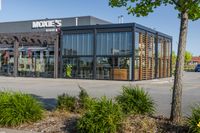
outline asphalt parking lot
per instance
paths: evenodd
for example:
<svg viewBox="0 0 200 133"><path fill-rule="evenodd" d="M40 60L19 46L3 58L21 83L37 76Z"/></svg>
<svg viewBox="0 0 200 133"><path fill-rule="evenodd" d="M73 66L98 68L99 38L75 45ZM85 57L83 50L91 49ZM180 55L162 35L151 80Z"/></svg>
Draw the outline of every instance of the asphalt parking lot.
<svg viewBox="0 0 200 133"><path fill-rule="evenodd" d="M173 78L169 78L159 79L144 81L131 82L127 81L116 81L94 80L83 80L61 79L55 79L33 78L22 78L4 77L0 77L0 86L1 90L7 90L20 91L28 93L38 98L42 101L46 103L47 107L50 108L54 106L56 102L57 95L64 93L68 93L71 95L77 95L79 92L79 85L86 89L91 96L96 97L100 97L105 95L111 98L115 97L117 95L121 92L121 86L130 84L134 85L138 85L144 87L146 91L148 91L153 98L156 104L157 110L157 115L162 115L169 116L170 112L171 98L172 91L171 89L173 85ZM183 82L184 82L183 97L183 113L186 117L190 112L190 107L195 104L200 103L200 73L189 72L185 72Z"/></svg>

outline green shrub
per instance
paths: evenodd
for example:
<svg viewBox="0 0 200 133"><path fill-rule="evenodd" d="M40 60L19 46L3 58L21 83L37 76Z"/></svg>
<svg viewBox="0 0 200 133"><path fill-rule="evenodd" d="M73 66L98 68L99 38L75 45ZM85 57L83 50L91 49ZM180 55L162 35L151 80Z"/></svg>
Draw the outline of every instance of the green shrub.
<svg viewBox="0 0 200 133"><path fill-rule="evenodd" d="M78 95L79 99L79 109L80 109L84 110L88 108L89 105L90 107L90 101L91 103L90 98L86 90L83 88L79 86L80 90L79 97Z"/></svg>
<svg viewBox="0 0 200 133"><path fill-rule="evenodd" d="M72 76L72 65L71 64L67 64L65 69L65 73L67 78L71 78Z"/></svg>
<svg viewBox="0 0 200 133"><path fill-rule="evenodd" d="M193 133L200 133L200 105L196 105L198 106L192 108L192 113L190 117L188 119L188 125L190 129L190 132Z"/></svg>
<svg viewBox="0 0 200 133"><path fill-rule="evenodd" d="M122 119L122 112L121 108L117 103L113 103L113 101L112 100L108 100L106 97L102 97L99 101L94 99L92 100L93 104L92 105L78 122L78 123L77 127L80 133L115 133L117 129L117 128L120 123Z"/></svg>
<svg viewBox="0 0 200 133"><path fill-rule="evenodd" d="M86 90L80 86L79 85L80 90L79 97L80 100L82 100L89 97L89 96Z"/></svg>
<svg viewBox="0 0 200 133"><path fill-rule="evenodd" d="M75 110L76 106L76 100L77 102L76 97L71 96L66 93L62 93L64 94L58 96L57 101L57 108L60 109L68 111L72 111L73 112Z"/></svg>
<svg viewBox="0 0 200 133"><path fill-rule="evenodd" d="M41 119L42 117L43 110L41 104L35 99L31 96L27 94L24 94L20 92L0 92L0 125L5 126L16 126L26 122L34 122Z"/></svg>
<svg viewBox="0 0 200 133"><path fill-rule="evenodd" d="M71 96L66 93L62 93L64 94L58 96L57 107L58 109L62 109L73 112L84 113L87 109L88 108L91 106L92 102L92 98L90 98L86 90L83 88L79 86L80 90L78 97L78 98Z"/></svg>
<svg viewBox="0 0 200 133"><path fill-rule="evenodd" d="M150 114L154 113L155 109L153 100L152 99L148 93L143 90L143 88L141 88L138 86L123 86L123 91L120 95L116 97L116 101L120 104L122 108L124 113L127 114L131 113L136 114Z"/></svg>

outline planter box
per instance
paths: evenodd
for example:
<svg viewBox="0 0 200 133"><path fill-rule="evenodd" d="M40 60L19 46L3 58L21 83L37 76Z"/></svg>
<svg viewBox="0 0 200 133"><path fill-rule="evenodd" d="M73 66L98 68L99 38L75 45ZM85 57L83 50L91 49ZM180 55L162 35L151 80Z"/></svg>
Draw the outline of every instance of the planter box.
<svg viewBox="0 0 200 133"><path fill-rule="evenodd" d="M113 72L113 78L116 80L128 80L128 69L114 69Z"/></svg>

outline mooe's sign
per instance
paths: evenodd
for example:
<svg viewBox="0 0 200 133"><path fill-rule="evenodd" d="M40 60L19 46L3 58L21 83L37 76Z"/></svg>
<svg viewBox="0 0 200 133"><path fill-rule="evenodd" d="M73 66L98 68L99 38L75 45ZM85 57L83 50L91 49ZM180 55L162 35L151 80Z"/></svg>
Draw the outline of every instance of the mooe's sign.
<svg viewBox="0 0 200 133"><path fill-rule="evenodd" d="M40 21L33 21L32 24L32 28L48 28L57 27L61 27L62 25L62 20L42 20Z"/></svg>

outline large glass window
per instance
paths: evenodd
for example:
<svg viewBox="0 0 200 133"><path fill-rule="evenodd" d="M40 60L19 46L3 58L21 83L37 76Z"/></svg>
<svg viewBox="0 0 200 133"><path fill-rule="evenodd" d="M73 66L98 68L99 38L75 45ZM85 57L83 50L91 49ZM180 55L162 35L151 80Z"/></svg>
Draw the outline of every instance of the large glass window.
<svg viewBox="0 0 200 133"><path fill-rule="evenodd" d="M139 33L137 31L135 34L135 56L139 56L139 43L140 45L139 38L140 40L139 36Z"/></svg>
<svg viewBox="0 0 200 133"><path fill-rule="evenodd" d="M0 48L0 74L3 75L7 76L11 76L13 75L14 67L13 69L14 65L14 61L13 48Z"/></svg>
<svg viewBox="0 0 200 133"><path fill-rule="evenodd" d="M99 79L112 79L112 75L111 73L113 64L112 59L111 57L98 57L96 63L97 61L96 68L96 78Z"/></svg>
<svg viewBox="0 0 200 133"><path fill-rule="evenodd" d="M132 63L132 58L128 57L114 57L113 62L114 67L113 72L113 79L118 80L131 80L131 73L132 75L131 70L132 66L131 61Z"/></svg>
<svg viewBox="0 0 200 133"><path fill-rule="evenodd" d="M67 65L71 65L72 66L71 77L72 78L77 78L92 79L93 77L93 58L91 57L77 57L73 58L64 58L63 61L63 76L66 77L67 77L66 74L66 69Z"/></svg>
<svg viewBox="0 0 200 133"><path fill-rule="evenodd" d="M83 33L81 34L67 34L63 35L63 44L62 53L64 56L71 55L92 55L93 53L93 34L91 33Z"/></svg>
<svg viewBox="0 0 200 133"><path fill-rule="evenodd" d="M53 48L39 47L30 47L26 48L20 47L19 50L18 67L18 74L19 76L34 77L53 77L54 67L54 53Z"/></svg>
<svg viewBox="0 0 200 133"><path fill-rule="evenodd" d="M132 76L131 75L132 62L132 58L128 57L98 57L97 60L97 67L96 69L97 79L106 79L123 80L131 80Z"/></svg>
<svg viewBox="0 0 200 133"><path fill-rule="evenodd" d="M140 74L139 72L140 68L140 62L139 57L135 57L135 61L134 72L134 80L139 80L140 79L139 75L140 77L139 73Z"/></svg>
<svg viewBox="0 0 200 133"><path fill-rule="evenodd" d="M96 52L97 50L97 55L126 55L131 54L132 46L132 32L112 32L110 33L98 33L97 36L97 47Z"/></svg>

